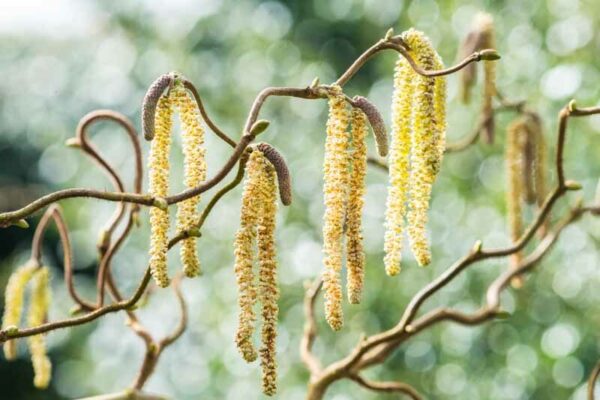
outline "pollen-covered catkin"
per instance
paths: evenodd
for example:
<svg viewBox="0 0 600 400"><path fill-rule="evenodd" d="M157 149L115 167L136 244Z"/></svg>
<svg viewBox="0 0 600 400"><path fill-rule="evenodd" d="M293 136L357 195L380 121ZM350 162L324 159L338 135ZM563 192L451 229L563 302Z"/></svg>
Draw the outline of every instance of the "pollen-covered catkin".
<svg viewBox="0 0 600 400"><path fill-rule="evenodd" d="M392 121L391 144L389 154L389 183L385 216L384 263L386 272L390 277L400 273L400 263L406 212L406 204L408 197L408 190L410 171L410 152L412 144L412 120L411 116L414 86L416 74L404 57L400 56L396 63L394 75L394 88L392 100Z"/></svg>
<svg viewBox="0 0 600 400"><path fill-rule="evenodd" d="M363 248L362 225L362 213L364 204L365 182L367 163L367 148L366 144L367 126L367 119L365 113L358 108L353 108L351 116L353 150L351 160L352 172L349 183L349 189L346 216L347 280L347 293L349 302L353 304L360 303L364 282L365 253Z"/></svg>
<svg viewBox="0 0 600 400"><path fill-rule="evenodd" d="M347 189L349 178L349 160L348 153L349 135L347 131L349 115L344 96L339 86L333 86L329 95L329 115L327 123L327 132L324 161L324 200L325 208L323 228L324 250L324 262L323 283L325 302L325 314L328 323L333 330L340 330L343 324L341 273L343 256L343 230L346 207Z"/></svg>
<svg viewBox="0 0 600 400"><path fill-rule="evenodd" d="M45 322L50 302L49 271L48 267L42 267L34 274L31 295L31 299L27 319L28 327L35 327L41 325ZM50 382L52 366L50 360L47 355L45 342L43 334L28 337L28 344L31 355L31 358L34 371L34 386L40 389L47 388Z"/></svg>
<svg viewBox="0 0 600 400"><path fill-rule="evenodd" d="M200 113L194 100L182 85L177 85L172 94L173 101L179 113L182 132L182 147L184 155L184 183L186 188L198 187L206 178L206 167L204 141L204 130L200 123ZM181 232L193 228L198 222L199 217L197 212L197 208L200 201L200 195L178 202L177 215L177 230ZM189 237L181 241L180 255L184 274L189 277L195 277L201 273L201 268L196 249L196 237Z"/></svg>
<svg viewBox="0 0 600 400"><path fill-rule="evenodd" d="M275 246L275 221L277 206L277 190L275 169L259 151L255 152L261 154L262 168L261 180L259 188L261 196L260 201L261 210L257 228L257 239L259 270L259 297L262 309L262 346L260 350L262 371L262 380L263 392L270 396L275 394L277 389L276 352L277 323L279 310L277 302L279 297L279 289L277 283L277 266Z"/></svg>
<svg viewBox="0 0 600 400"><path fill-rule="evenodd" d="M510 235L513 243L517 241L522 233L523 229L522 216L522 205L521 201L524 187L522 170L523 168L523 144L526 133L526 127L523 119L518 119L510 124L507 129L506 160L507 179L508 183L506 202ZM520 251L511 255L510 262L511 268L515 269L522 259L522 254ZM513 279L513 285L518 287L521 282L521 279Z"/></svg>
<svg viewBox="0 0 600 400"><path fill-rule="evenodd" d="M31 262L20 267L10 276L5 292L5 302L4 313L2 323L2 329L6 329L10 327L18 327L20 323L23 309L24 297L26 287L29 281L32 277L37 268L36 264ZM16 358L16 340L9 340L4 343L4 353L7 360L12 360Z"/></svg>
<svg viewBox="0 0 600 400"><path fill-rule="evenodd" d="M253 268L253 248L256 240L258 219L261 209L260 198L261 190L260 186L261 182L260 178L262 165L262 154L258 151L253 151L246 165L246 176L242 197L240 224L235 240L234 249L235 262L234 267L238 289L238 304L239 308L238 325L235 341L241 356L248 362L253 362L257 357L257 353L252 342L252 336L255 328L256 316L253 307L257 300L257 290Z"/></svg>
<svg viewBox="0 0 600 400"><path fill-rule="evenodd" d="M168 195L169 185L169 155L171 140L173 106L170 98L165 94L159 99L155 116L155 133L152 141L148 163L149 169L149 191L152 196L163 198ZM171 281L168 276L167 261L169 218L169 211L156 207L150 207L151 238L150 247L150 267L153 278L159 287L167 287Z"/></svg>
<svg viewBox="0 0 600 400"><path fill-rule="evenodd" d="M440 168L443 153L445 130L445 85L443 77L433 78L419 75L416 79L413 95L412 136L412 145L410 161L411 165L409 197L409 209L407 217L408 227L411 249L419 265L423 266L429 264L431 260L430 250L426 234L427 216L432 187ZM442 64L440 59L429 40L421 32L411 29L403 34L403 38L410 48L416 62L425 70L432 70L439 69Z"/></svg>

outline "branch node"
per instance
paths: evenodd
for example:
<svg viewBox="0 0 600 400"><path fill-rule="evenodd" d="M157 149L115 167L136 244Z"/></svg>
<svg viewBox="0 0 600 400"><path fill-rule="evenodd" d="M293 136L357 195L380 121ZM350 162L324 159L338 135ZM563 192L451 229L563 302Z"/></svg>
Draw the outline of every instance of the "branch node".
<svg viewBox="0 0 600 400"><path fill-rule="evenodd" d="M319 86L320 84L320 79L317 75L317 77L315 77L309 86L309 88L313 89Z"/></svg>
<svg viewBox="0 0 600 400"><path fill-rule="evenodd" d="M567 108L568 112L571 113L578 109L577 108L576 100L573 99L568 103Z"/></svg>
<svg viewBox="0 0 600 400"><path fill-rule="evenodd" d="M262 119L255 122L250 129L249 134L255 137L262 133L269 127L270 123L270 121Z"/></svg>
<svg viewBox="0 0 600 400"><path fill-rule="evenodd" d="M567 180L564 184L566 190L573 191L577 191L582 189L583 185L579 182L571 180Z"/></svg>
<svg viewBox="0 0 600 400"><path fill-rule="evenodd" d="M65 144L65 146L73 148L80 148L82 147L82 143L81 142L78 138L74 137L67 139L64 144Z"/></svg>
<svg viewBox="0 0 600 400"><path fill-rule="evenodd" d="M8 338L9 338L17 334L19 330L19 328L18 327L14 325L10 325L3 330L4 335Z"/></svg>
<svg viewBox="0 0 600 400"><path fill-rule="evenodd" d="M477 254L481 253L482 247L482 240L477 240L473 246L471 252L472 250L472 254Z"/></svg>
<svg viewBox="0 0 600 400"><path fill-rule="evenodd" d="M71 307L69 311L69 315L74 316L75 316L81 313L83 310L82 306L78 304L77 304L72 307Z"/></svg>
<svg viewBox="0 0 600 400"><path fill-rule="evenodd" d="M166 199L159 197L158 197L153 200L153 206L165 211L168 209L168 203Z"/></svg>
<svg viewBox="0 0 600 400"><path fill-rule="evenodd" d="M391 39L394 33L394 28L392 27L390 28L389 28L384 37L384 40L387 41Z"/></svg>
<svg viewBox="0 0 600 400"><path fill-rule="evenodd" d="M478 54L478 58L479 60L488 61L495 61L500 59L501 57L499 53L496 50L492 49L484 49L477 53Z"/></svg>
<svg viewBox="0 0 600 400"><path fill-rule="evenodd" d="M30 227L29 226L28 222L24 219L20 219L16 221L11 224L22 229L26 229Z"/></svg>

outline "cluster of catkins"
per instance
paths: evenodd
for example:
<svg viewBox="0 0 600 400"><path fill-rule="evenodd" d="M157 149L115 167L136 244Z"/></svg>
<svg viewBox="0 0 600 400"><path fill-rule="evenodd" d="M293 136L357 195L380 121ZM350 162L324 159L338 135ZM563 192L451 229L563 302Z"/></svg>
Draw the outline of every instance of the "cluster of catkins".
<svg viewBox="0 0 600 400"><path fill-rule="evenodd" d="M517 242L523 233L523 204L534 204L541 208L547 194L546 183L546 147L539 115L532 112L526 112L507 127L506 150L506 169L508 185L507 192L507 209L508 223L512 242ZM522 259L522 252L520 251L512 255L510 261L511 268L516 268ZM522 283L522 277L517 277L511 282L514 287L520 287Z"/></svg>
<svg viewBox="0 0 600 400"><path fill-rule="evenodd" d="M446 114L445 108L446 92L445 78L420 76L414 71L404 57L400 56L396 65L392 111L392 130L389 154L389 186L385 224L385 269L390 276L399 273L404 228L407 224L411 247L419 265L427 265L431 259L426 233L427 212L433 183L439 171L445 144ZM325 209L323 230L324 244L324 270L323 275L326 319L333 330L338 330L343 326L341 273L344 255L343 240L346 236L347 293L350 303L359 303L364 280L364 267L365 257L362 245L361 223L367 158L365 141L367 118L373 129L381 156L388 155L387 138L381 117L373 105L361 97L349 101L338 86L331 86L329 90L329 113L324 165L324 197ZM438 70L443 68L442 61L424 34L412 29L401 35L410 55L420 67L426 70ZM352 111L348 109L348 102L353 106Z"/></svg>
<svg viewBox="0 0 600 400"><path fill-rule="evenodd" d="M459 54L461 58L465 57L476 51L487 49L496 49L495 30L494 31L493 17L489 14L481 12L477 14L474 20L473 26L462 44ZM488 143L492 143L494 139L494 115L492 107L492 101L496 94L495 75L496 77L496 63L491 60L484 60L483 68L484 70L484 79L482 99L482 107L481 114L483 119L482 132L483 139ZM465 67L461 72L461 98L464 103L469 103L471 96L471 90L476 81L477 65L473 63Z"/></svg>
<svg viewBox="0 0 600 400"><path fill-rule="evenodd" d="M16 270L10 277L5 292L5 306L2 324L2 328L10 334L11 330L17 330L21 322L24 306L26 287L32 282L28 304L29 306L26 320L28 327L35 327L45 323L50 302L49 271L48 267L41 267L35 262L31 261ZM29 336L28 341L34 372L34 386L41 389L46 388L49 384L51 376L52 365L46 353L44 334ZM16 356L16 339L5 341L4 348L4 353L7 360L14 360Z"/></svg>
<svg viewBox="0 0 600 400"><path fill-rule="evenodd" d="M156 198L155 206L150 209L151 237L150 250L150 269L156 284L161 287L167 287L170 282L167 266L167 253L169 245L168 233L170 225L170 219L166 200L169 190L169 155L171 143L171 134L173 127L173 111L178 112L181 125L182 147L184 158L184 184L187 189L199 186L206 178L206 167L204 141L204 130L202 126L198 106L186 86L187 80L175 74L167 74L160 77L152 84L145 97L142 110L142 123L145 140L152 141L148 163L149 169L149 193ZM180 255L184 274L189 277L199 276L201 269L196 248L196 237L192 234L199 220L197 209L201 198L198 194L177 204L176 228L179 233L185 233L187 237L181 241Z"/></svg>
<svg viewBox="0 0 600 400"><path fill-rule="evenodd" d="M251 152L246 163L246 176L243 189L240 226L236 235L234 248L235 262L234 267L238 288L239 321L235 340L238 348L245 361L252 362L260 355L263 374L263 392L268 395L276 394L276 345L279 289L277 282L277 267L275 243L275 232L277 204L277 184L282 204L287 205L291 204L291 195L290 176L285 161L278 151L269 144L262 143L250 148ZM254 305L260 301L262 321L261 339L262 346L257 354L252 337L255 329L256 319ZM258 264L258 274L254 272L255 257Z"/></svg>

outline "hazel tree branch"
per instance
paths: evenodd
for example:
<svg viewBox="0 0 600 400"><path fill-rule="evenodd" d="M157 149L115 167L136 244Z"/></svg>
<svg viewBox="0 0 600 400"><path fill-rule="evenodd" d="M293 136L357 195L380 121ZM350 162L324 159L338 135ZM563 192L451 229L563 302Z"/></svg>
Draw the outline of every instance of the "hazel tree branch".
<svg viewBox="0 0 600 400"><path fill-rule="evenodd" d="M315 314L315 305L317 297L323 285L323 282L321 278L317 278L306 290L304 301L304 312L306 320L304 327L303 335L301 339L300 350L301 359L307 367L311 375L317 375L322 369L321 363L312 350L313 345L317 334L317 328Z"/></svg>
<svg viewBox="0 0 600 400"><path fill-rule="evenodd" d="M587 399L590 400L594 400L595 398L595 389L596 383L600 375L600 361L598 361L592 372L589 377L587 391Z"/></svg>
<svg viewBox="0 0 600 400"><path fill-rule="evenodd" d="M402 394L413 400L423 400L422 396L410 385L402 382L396 382L392 381L384 382L378 382L369 380L358 374L353 374L349 378L361 386L374 392L389 393L397 393Z"/></svg>
<svg viewBox="0 0 600 400"><path fill-rule="evenodd" d="M488 288L486 305L474 313L469 314L444 307L436 309L415 320L417 314L422 304L450 282L468 267L480 261L491 258L506 257L524 248L532 239L537 231L548 218L555 203L570 190L577 190L582 187L575 182L567 181L564 174L564 147L567 130L568 117L586 116L600 113L600 107L580 109L572 102L560 111L555 163L558 179L556 187L548 196L538 214L516 243L508 247L500 249L483 250L480 240L476 243L469 253L457 261L448 269L418 292L410 301L398 323L393 328L368 337L362 337L354 349L344 358L316 372L311 371L311 384L309 388L309 400L321 399L328 387L335 381L345 378L354 379L363 368L384 362L391 353L404 341L438 322L447 320L466 325L480 324L502 315L500 308L500 292L509 285L512 278L530 270L549 250L556 241L563 229L587 212L594 214L599 209L595 206L589 207L579 206L571 210L552 230L547 233L532 253L515 268L502 273ZM310 308L306 319L310 319Z"/></svg>

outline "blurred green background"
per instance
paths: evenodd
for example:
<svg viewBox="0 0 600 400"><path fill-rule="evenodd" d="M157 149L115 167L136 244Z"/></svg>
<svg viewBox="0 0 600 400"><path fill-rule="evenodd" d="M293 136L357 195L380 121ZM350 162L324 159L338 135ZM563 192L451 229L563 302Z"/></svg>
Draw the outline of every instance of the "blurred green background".
<svg viewBox="0 0 600 400"><path fill-rule="evenodd" d="M495 17L499 51L498 86L509 99L524 100L543 115L549 148L553 151L557 111L573 97L581 106L596 105L600 91L598 5L596 0L476 1L329 0L260 1L256 0L90 1L0 0L0 210L13 210L46 193L71 186L112 190L109 182L82 154L63 145L73 135L78 119L91 110L110 107L127 115L139 126L139 110L144 91L158 75L173 70L181 71L197 85L213 119L236 138L256 93L268 85L308 85L316 75L325 83L333 81L364 49L384 35L390 26L398 32L413 26L428 33L448 66L456 60L457 47L478 10L486 10ZM501 302L512 317L471 329L444 323L403 345L386 364L368 371L368 377L406 380L431 399L585 399L585 380L600 354L599 269L600 221L587 217L567 230L521 291L508 290ZM371 334L394 325L412 295L469 249L478 238L489 248L509 244L505 219L504 128L513 116L507 113L498 118L498 140L493 146L478 144L461 153L447 155L434 190L429 227L434 255L432 266L421 270L407 252L404 271L394 279L385 276L382 264L382 230L387 178L379 169L369 169L364 225L368 262L365 298L360 306L345 305L346 327L334 335L324 323L321 301L317 313L321 331L314 350L327 363L345 355L363 331ZM235 282L232 270L232 239L238 226L240 188L227 195L207 221L199 247L205 276L183 284L190 311L189 331L164 354L146 389L178 399L260 399L260 366L241 361L233 342L237 314ZM279 210L277 235L282 293L278 347L280 399L303 399L308 376L296 351L302 331L303 282L321 271L321 171L327 103L294 99L271 99L261 115L273 122L263 138L284 152L293 174L294 205ZM120 390L131 383L141 363L143 346L118 313L88 325L47 335L54 368L52 386L43 393L32 388L32 369L24 345L16 362L0 361L0 399L65 399ZM82 294L93 295L97 233L111 214L115 204L80 199L62 201L75 250L76 282ZM572 121L565 155L567 177L584 183L583 198L592 202L600 169L600 117ZM469 311L481 304L486 287L507 265L505 259L476 264L425 305L423 311L445 304ZM369 62L349 84L346 93L368 95L389 118L394 53L389 52ZM112 266L122 290L131 293L147 264L148 222L144 211L142 228L134 232ZM123 173L131 189L133 164L128 141L123 133L109 123L95 126L94 142ZM0 229L0 287L4 288L10 272L28 258L32 230ZM54 298L50 319L65 318L72 305L62 281L62 255L54 228L49 231L44 249L46 262L52 266ZM157 336L170 332L178 317L172 292L159 290L140 312L143 320ZM469 133L477 120L477 101L466 107L457 100L459 78L449 77L449 141ZM349 381L333 385L326 398L338 400L388 398L365 391ZM224 162L229 148L207 132L209 176ZM181 189L181 156L174 150L173 191ZM554 215L558 217L568 201L563 200ZM176 250L171 269L179 269Z"/></svg>

